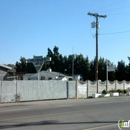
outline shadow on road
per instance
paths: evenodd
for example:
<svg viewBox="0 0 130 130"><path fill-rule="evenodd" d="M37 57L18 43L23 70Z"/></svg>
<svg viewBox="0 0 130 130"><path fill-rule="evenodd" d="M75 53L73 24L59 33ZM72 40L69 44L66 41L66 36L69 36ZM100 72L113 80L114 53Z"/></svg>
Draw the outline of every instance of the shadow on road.
<svg viewBox="0 0 130 130"><path fill-rule="evenodd" d="M14 128L21 127L31 126L44 125L59 125L74 124L89 124L104 123L109 123L113 124L118 122L116 121L102 121L88 122L60 122L53 120L49 121L47 121L35 122L23 123L19 124L7 125L0 125L0 129Z"/></svg>

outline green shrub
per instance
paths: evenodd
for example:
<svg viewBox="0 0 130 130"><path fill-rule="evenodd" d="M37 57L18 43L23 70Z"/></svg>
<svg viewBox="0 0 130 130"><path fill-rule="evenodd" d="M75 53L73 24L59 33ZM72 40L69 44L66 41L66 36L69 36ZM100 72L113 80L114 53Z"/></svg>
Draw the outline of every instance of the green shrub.
<svg viewBox="0 0 130 130"><path fill-rule="evenodd" d="M105 97L104 96L104 95L100 95L99 98Z"/></svg>
<svg viewBox="0 0 130 130"><path fill-rule="evenodd" d="M107 94L107 92L108 91L104 90L103 89L102 94Z"/></svg>
<svg viewBox="0 0 130 130"><path fill-rule="evenodd" d="M125 95L127 92L127 90L124 89L123 92Z"/></svg>
<svg viewBox="0 0 130 130"><path fill-rule="evenodd" d="M119 89L117 89L117 92L122 93L123 93L123 90Z"/></svg>
<svg viewBox="0 0 130 130"><path fill-rule="evenodd" d="M118 91L111 89L113 90L109 90L109 93L113 93Z"/></svg>

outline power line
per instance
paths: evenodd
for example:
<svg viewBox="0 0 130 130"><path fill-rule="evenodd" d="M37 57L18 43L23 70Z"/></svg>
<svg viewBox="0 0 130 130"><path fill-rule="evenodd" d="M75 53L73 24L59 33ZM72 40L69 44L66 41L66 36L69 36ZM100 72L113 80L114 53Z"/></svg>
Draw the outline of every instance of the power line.
<svg viewBox="0 0 130 130"><path fill-rule="evenodd" d="M102 33L98 35L103 35L114 34L125 33L129 33L130 31L120 31L122 32L118 32L106 33Z"/></svg>
<svg viewBox="0 0 130 130"><path fill-rule="evenodd" d="M113 5L117 4L117 3L117 2L115 2L109 5L104 6L93 10L91 10L91 12L94 11L102 9ZM119 4L120 2L124 2L124 0L122 0L118 2Z"/></svg>
<svg viewBox="0 0 130 130"><path fill-rule="evenodd" d="M108 10L99 11L102 12L106 12L116 10L122 9L128 7L130 7L130 5L125 6L121 7Z"/></svg>
<svg viewBox="0 0 130 130"><path fill-rule="evenodd" d="M113 15L130 15L130 12L126 13L118 14L106 14L110 16Z"/></svg>

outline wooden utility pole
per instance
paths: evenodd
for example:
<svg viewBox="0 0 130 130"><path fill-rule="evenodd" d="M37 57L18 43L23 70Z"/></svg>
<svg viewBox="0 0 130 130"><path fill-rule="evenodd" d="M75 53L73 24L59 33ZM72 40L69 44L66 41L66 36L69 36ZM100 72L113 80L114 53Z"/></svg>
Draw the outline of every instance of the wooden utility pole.
<svg viewBox="0 0 130 130"><path fill-rule="evenodd" d="M97 94L98 92L98 29L99 27L98 18L105 18L108 16L104 15L100 15L97 13L90 13L89 11L88 15L93 16L96 18L96 60L95 73L95 79L97 82Z"/></svg>

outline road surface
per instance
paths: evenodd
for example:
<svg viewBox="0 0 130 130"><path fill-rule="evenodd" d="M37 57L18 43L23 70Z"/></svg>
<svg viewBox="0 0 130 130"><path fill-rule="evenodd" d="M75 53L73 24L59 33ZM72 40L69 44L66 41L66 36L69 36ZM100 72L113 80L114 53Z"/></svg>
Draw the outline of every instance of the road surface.
<svg viewBox="0 0 130 130"><path fill-rule="evenodd" d="M112 97L108 98L88 99L78 99L58 100L46 101L28 102L14 103L4 104L0 104L0 129L7 130L119 130L117 124L118 126L118 120L121 119L125 119L126 121L130 120L130 96L125 96L127 97Z"/></svg>

